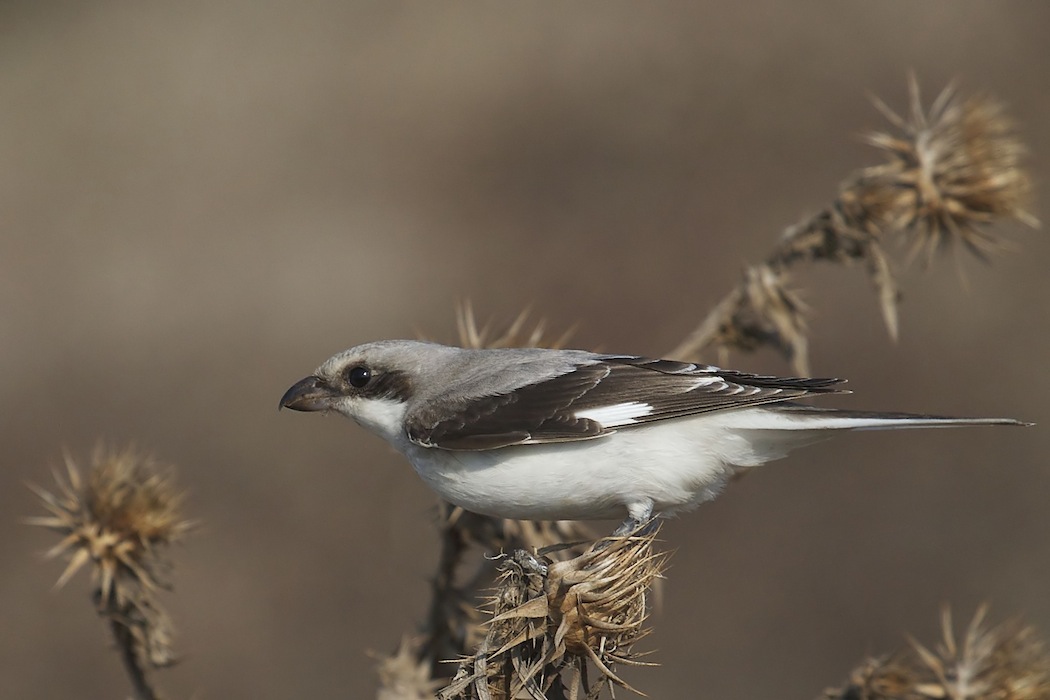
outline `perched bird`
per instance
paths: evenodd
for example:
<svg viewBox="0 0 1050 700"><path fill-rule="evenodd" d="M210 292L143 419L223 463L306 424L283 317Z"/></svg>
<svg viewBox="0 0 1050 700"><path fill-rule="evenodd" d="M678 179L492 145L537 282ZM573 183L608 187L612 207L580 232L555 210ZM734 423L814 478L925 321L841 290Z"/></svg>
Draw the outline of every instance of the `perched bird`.
<svg viewBox="0 0 1050 700"><path fill-rule="evenodd" d="M655 515L671 515L717 497L734 473L785 456L791 449L830 436L831 431L979 425L1025 425L1019 421L1001 418L957 418L899 413L864 412L813 407L795 401L819 395L844 392L841 380L826 378L780 378L721 369L713 366L632 356L553 349L466 349L419 341L395 340L363 344L335 355L285 393L278 406L301 411L337 411L377 434L405 455L421 478L444 499L475 513L516 519L571 520L626 518L616 534L629 533Z"/></svg>

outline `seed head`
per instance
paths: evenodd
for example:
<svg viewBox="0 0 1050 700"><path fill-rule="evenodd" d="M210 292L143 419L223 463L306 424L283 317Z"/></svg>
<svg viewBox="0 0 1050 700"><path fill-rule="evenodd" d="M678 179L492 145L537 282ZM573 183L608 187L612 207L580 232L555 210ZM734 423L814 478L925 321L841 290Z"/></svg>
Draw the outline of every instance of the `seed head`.
<svg viewBox="0 0 1050 700"><path fill-rule="evenodd" d="M132 581L148 589L167 585L162 573L164 566L157 554L158 547L176 542L191 525L180 518L179 510L183 497L174 486L172 470L160 466L151 458L129 447L119 452L100 447L95 451L85 480L71 456L65 457L65 477L55 472L56 490L52 492L34 485L29 486L40 498L50 515L26 519L28 523L48 528L63 535L61 542L46 553L49 558L67 554L70 561L55 585L61 587L79 570L90 562L104 603L112 593L121 594L121 582Z"/></svg>
<svg viewBox="0 0 1050 700"><path fill-rule="evenodd" d="M518 692L528 692L530 697L544 697L555 684L573 694L582 682L588 697L597 697L601 687L610 683L635 691L615 671L616 665L647 665L634 650L634 645L649 634L647 626L649 595L666 564L667 554L653 551L658 528L654 526L642 535L607 539L578 557L550 564L519 551L506 560L496 587L487 634L473 655L465 659L454 681L439 693L439 698L519 697ZM597 668L599 679L588 688L586 666Z"/></svg>
<svg viewBox="0 0 1050 700"><path fill-rule="evenodd" d="M823 698L831 700L1045 700L1050 697L1050 657L1032 628L1013 621L992 627L985 624L986 607L982 606L975 615L961 641L957 641L950 612L946 607L942 614L942 640L933 650L912 639L909 648L887 656L869 659L854 670L846 687L826 691Z"/></svg>
<svg viewBox="0 0 1050 700"><path fill-rule="evenodd" d="M876 97L871 99L893 128L866 134L865 141L887 154L888 163L863 170L847 188L879 228L903 231L912 238L912 256L921 255L927 264L940 249L957 241L983 260L1005 248L1004 243L985 228L997 218L1011 218L1034 227L1039 223L1026 209L1032 190L1030 177L1024 166L1026 151L1002 104L986 94L960 99L952 85L943 90L927 111L923 108L917 79L910 79L910 106L908 118L900 116Z"/></svg>

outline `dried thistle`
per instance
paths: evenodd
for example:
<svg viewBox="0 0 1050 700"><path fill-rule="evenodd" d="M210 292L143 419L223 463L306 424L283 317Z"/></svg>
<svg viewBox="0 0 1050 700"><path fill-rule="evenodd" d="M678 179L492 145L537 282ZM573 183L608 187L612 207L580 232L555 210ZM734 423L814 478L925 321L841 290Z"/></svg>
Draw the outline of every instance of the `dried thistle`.
<svg viewBox="0 0 1050 700"><path fill-rule="evenodd" d="M912 238L912 256L921 253L928 264L936 252L957 240L982 260L1004 248L1002 241L983 228L997 218L1013 219L1034 227L1039 223L1026 209L1031 193L1031 179L1022 166L1026 151L1001 103L983 94L960 100L951 84L940 93L928 111L924 111L917 79L913 75L909 82L910 106L908 119L900 116L876 97L871 99L897 132L871 132L865 141L888 154L888 163L861 171L852 186L879 227L901 231Z"/></svg>
<svg viewBox="0 0 1050 700"><path fill-rule="evenodd" d="M842 688L829 690L822 696L826 700L1045 700L1050 699L1050 656L1032 628L1013 621L992 628L985 624L986 607L982 606L976 613L960 643L956 639L950 612L946 607L942 612L942 641L932 650L912 639L910 647L888 656L868 659L852 673L848 684Z"/></svg>
<svg viewBox="0 0 1050 700"><path fill-rule="evenodd" d="M146 670L173 664L172 623L155 598L156 590L170 587L166 574L169 568L162 549L180 539L192 525L179 516L183 495L175 486L172 471L130 447L118 452L101 448L95 450L85 479L70 456L65 456L65 477L55 472L56 491L52 492L31 484L30 488L37 494L50 515L28 518L25 522L57 531L64 538L45 555L50 558L66 555L70 560L55 586L63 586L80 570L90 563L98 612L109 621L138 698L159 698L147 677Z"/></svg>
<svg viewBox="0 0 1050 700"><path fill-rule="evenodd" d="M766 264L747 268L741 284L728 295L705 320L670 356L688 358L696 352L691 347L713 345L719 350L719 363L727 363L729 347L751 351L764 346L772 346L792 361L800 374L808 375L808 346L805 317L807 308L797 293L786 287L786 274Z"/></svg>
<svg viewBox="0 0 1050 700"><path fill-rule="evenodd" d="M471 302L467 299L456 307L456 321L459 343L462 347L473 348L539 347L552 348L563 348L574 333L576 327L571 327L556 337L548 337L545 319L539 319L528 329L530 309L524 308L513 321L497 334L493 330L493 325L491 321L479 326Z"/></svg>
<svg viewBox="0 0 1050 700"><path fill-rule="evenodd" d="M884 164L863 169L846 178L829 207L785 230L765 264L750 268L741 283L720 302L689 337L667 355L680 359L699 359L703 352L713 347L723 359L730 349L749 350L768 345L781 352L801 374L806 374L806 340L801 308L793 309L793 299L781 291L785 271L802 261L826 261L838 264L863 262L875 286L884 322L891 338L896 339L899 329L897 305L900 293L884 243L889 236L909 239L912 257L921 253L928 264L936 253L957 242L984 260L1008 246L986 228L1000 219L1013 219L1034 227L1039 221L1025 209L1031 192L1031 178L1023 166L1026 151L1002 105L986 95L960 99L952 86L945 89L927 111L923 106L916 78L910 78L909 118L902 118L877 98L872 98L877 109L887 118L893 131L871 132L864 139L889 157ZM766 293L756 293L756 279L776 282Z"/></svg>
<svg viewBox="0 0 1050 700"><path fill-rule="evenodd" d="M546 697L555 690L559 697L577 697L580 690L595 699L610 682L638 693L616 674L615 665L643 665L633 646L650 632L644 625L647 618L649 592L666 565L667 554L653 551L659 524L655 524L642 535L604 539L576 558L554 563L542 562L520 551L505 560L492 603L492 615L486 636L473 655L464 660L453 682L439 693L440 700L456 698L485 698ZM588 676L588 667L597 669L599 676L592 684Z"/></svg>
<svg viewBox="0 0 1050 700"><path fill-rule="evenodd" d="M430 664L425 661L420 661L420 648L423 641L418 637L405 636L396 653L388 656L377 655L378 661L377 670L380 680L380 689L377 695L377 700L432 700L440 683L431 679Z"/></svg>
<svg viewBox="0 0 1050 700"><path fill-rule="evenodd" d="M581 523L564 521L546 522L503 519L473 513L442 501L439 505L439 530L441 537L441 550L436 574L433 579L431 605L425 629L424 641L419 648L421 659L429 659L434 677L442 677L452 670L445 661L464 656L476 647L484 635L478 604L481 592L491 587L496 577L496 561L489 557L493 553L518 550L535 551L555 545L562 547L561 551L549 553L554 558L567 556L578 548L562 544L575 541L584 544L594 539Z"/></svg>

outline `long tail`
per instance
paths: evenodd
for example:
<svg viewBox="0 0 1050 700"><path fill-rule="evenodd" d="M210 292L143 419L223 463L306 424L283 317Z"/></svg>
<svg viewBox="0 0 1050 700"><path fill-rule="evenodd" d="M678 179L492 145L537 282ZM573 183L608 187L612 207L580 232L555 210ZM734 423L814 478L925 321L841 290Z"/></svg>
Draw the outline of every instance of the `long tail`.
<svg viewBox="0 0 1050 700"><path fill-rule="evenodd" d="M838 431L960 427L987 425L1005 425L1028 426L1033 424L1009 418L966 418L891 412L853 411L793 404L778 404L774 406L738 411L734 417L727 412L726 427L747 437L748 448L736 454L731 461L741 466L753 466L786 456L793 449L830 438Z"/></svg>
<svg viewBox="0 0 1050 700"><path fill-rule="evenodd" d="M754 429L787 430L869 430L1002 425L1032 426L1032 423L1008 418L969 418L895 412L857 411L818 407L796 404L778 404L774 408L763 411L761 420L756 416ZM763 421L769 425L759 425Z"/></svg>

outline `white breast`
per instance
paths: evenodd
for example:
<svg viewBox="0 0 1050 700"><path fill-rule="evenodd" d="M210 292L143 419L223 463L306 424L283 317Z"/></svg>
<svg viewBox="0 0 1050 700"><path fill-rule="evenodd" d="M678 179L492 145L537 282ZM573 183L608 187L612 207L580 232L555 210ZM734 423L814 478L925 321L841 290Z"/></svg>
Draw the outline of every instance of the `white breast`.
<svg viewBox="0 0 1050 700"><path fill-rule="evenodd" d="M472 511L500 517L553 520L568 519L609 519L625 517L628 507L650 504L655 512L668 514L716 497L735 470L734 465L752 465L766 460L756 456L747 440L726 427L716 413L689 419L667 421L621 431L601 438L575 442L515 446L485 451L453 451L410 445L404 452L425 482L447 500Z"/></svg>

